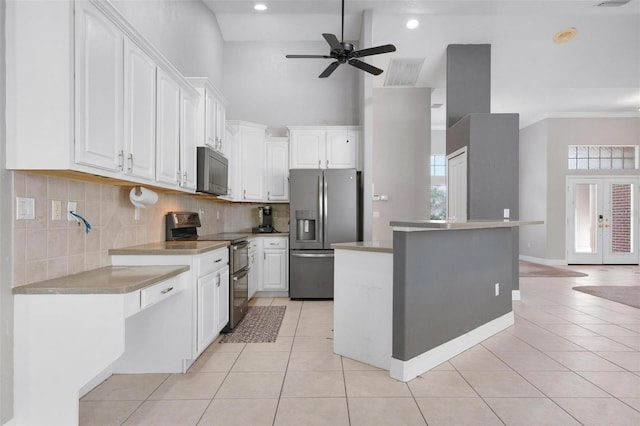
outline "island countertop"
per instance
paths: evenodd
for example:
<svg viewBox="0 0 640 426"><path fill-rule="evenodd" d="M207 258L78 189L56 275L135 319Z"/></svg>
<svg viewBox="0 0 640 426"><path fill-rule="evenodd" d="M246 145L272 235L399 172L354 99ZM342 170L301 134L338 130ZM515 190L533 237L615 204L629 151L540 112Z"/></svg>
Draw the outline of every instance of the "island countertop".
<svg viewBox="0 0 640 426"><path fill-rule="evenodd" d="M189 266L181 266L109 266L79 273L19 286L12 288L13 294L123 294L132 292L176 276L181 273L189 270Z"/></svg>
<svg viewBox="0 0 640 426"><path fill-rule="evenodd" d="M399 220L395 221L391 221L390 224L394 231L403 231L407 232L416 231L445 230L468 229L483 229L509 227L514 227L528 225L534 225L543 224L545 221L527 220L478 220L462 221L432 220Z"/></svg>
<svg viewBox="0 0 640 426"><path fill-rule="evenodd" d="M348 250L359 251L374 252L393 253L393 241L362 241L360 242L337 243L331 244L331 249Z"/></svg>
<svg viewBox="0 0 640 426"><path fill-rule="evenodd" d="M109 250L109 255L171 255L182 254L189 255L200 254L229 246L229 241L165 241L127 247L112 249Z"/></svg>

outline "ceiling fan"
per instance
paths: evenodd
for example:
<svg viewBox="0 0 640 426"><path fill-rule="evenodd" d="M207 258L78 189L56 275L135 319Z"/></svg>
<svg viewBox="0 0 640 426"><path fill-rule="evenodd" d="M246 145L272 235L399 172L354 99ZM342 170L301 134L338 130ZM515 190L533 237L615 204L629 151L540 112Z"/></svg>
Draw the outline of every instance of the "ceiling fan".
<svg viewBox="0 0 640 426"><path fill-rule="evenodd" d="M329 45L331 49L329 55L286 55L286 58L313 58L336 59L319 76L319 78L327 78L335 71L340 64L346 63L371 74L376 75L382 74L383 70L359 60L357 58L396 51L395 45L389 44L358 50L354 50L353 44L344 42L344 1L342 0L342 31L341 38L343 41L339 41L334 34L324 33L322 35Z"/></svg>

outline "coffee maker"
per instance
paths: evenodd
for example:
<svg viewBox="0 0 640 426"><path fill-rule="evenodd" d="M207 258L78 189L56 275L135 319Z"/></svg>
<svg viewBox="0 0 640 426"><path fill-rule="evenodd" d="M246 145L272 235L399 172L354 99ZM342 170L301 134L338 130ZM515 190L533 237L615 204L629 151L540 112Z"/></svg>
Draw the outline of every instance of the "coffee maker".
<svg viewBox="0 0 640 426"><path fill-rule="evenodd" d="M258 227L254 227L253 230L254 233L271 233L275 232L273 226L272 215L272 211L271 206L258 207L259 223Z"/></svg>

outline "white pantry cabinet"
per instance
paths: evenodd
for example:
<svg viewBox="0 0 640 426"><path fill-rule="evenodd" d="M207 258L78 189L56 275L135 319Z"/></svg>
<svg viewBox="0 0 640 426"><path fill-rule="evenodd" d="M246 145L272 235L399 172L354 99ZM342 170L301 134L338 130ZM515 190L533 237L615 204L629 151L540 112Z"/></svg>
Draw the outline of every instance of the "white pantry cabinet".
<svg viewBox="0 0 640 426"><path fill-rule="evenodd" d="M164 150L178 153L181 147L174 142L180 139L182 122L180 98L175 96L176 86L179 92L194 90L174 67L129 24L109 2L95 0L79 1L62 0L54 2L8 2L7 7L7 111L7 134L8 140L6 166L11 169L76 171L121 180L194 192L169 166ZM172 116L169 122L160 119L168 115Z"/></svg>
<svg viewBox="0 0 640 426"><path fill-rule="evenodd" d="M268 137L266 141L266 152L265 181L266 201L289 201L289 166L288 162L289 156L289 142L287 137Z"/></svg>
<svg viewBox="0 0 640 426"><path fill-rule="evenodd" d="M223 198L235 201L248 201L252 202L265 200L264 174L265 166L265 149L266 126L243 121L229 120L227 124L227 137L231 146L229 165L229 182L230 190L227 196Z"/></svg>
<svg viewBox="0 0 640 426"><path fill-rule="evenodd" d="M359 168L359 159L360 131L358 127L350 126L289 126L290 134L290 168L294 169Z"/></svg>

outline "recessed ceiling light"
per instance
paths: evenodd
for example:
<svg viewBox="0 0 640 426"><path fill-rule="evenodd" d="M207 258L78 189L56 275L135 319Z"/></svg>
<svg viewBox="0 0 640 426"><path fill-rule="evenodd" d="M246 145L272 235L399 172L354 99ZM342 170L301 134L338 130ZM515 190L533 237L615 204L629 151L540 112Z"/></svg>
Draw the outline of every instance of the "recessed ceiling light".
<svg viewBox="0 0 640 426"><path fill-rule="evenodd" d="M553 40L556 43L564 43L569 41L575 38L578 32L576 28L575 27L571 27L560 31L554 35Z"/></svg>
<svg viewBox="0 0 640 426"><path fill-rule="evenodd" d="M406 27L409 29L414 29L418 27L419 25L419 21L416 19L409 19L406 24Z"/></svg>
<svg viewBox="0 0 640 426"><path fill-rule="evenodd" d="M254 5L254 10L259 11L263 11L267 10L267 6L265 4L259 3Z"/></svg>

